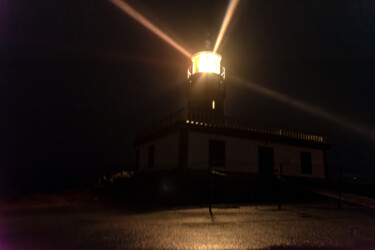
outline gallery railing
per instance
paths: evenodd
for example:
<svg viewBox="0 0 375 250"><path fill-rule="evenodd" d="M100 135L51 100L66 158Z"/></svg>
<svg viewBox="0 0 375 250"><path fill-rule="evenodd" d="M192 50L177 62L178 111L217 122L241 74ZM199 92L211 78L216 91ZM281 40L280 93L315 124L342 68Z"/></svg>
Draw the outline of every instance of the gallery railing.
<svg viewBox="0 0 375 250"><path fill-rule="evenodd" d="M143 130L139 134L139 136L145 136L150 134L154 131L169 127L178 123L184 123L196 126L214 127L223 128L230 128L258 133L282 136L295 139L324 143L326 139L321 135L299 130L290 129L286 129L273 125L266 124L244 119L237 118L226 116L215 115L204 113L187 111L187 109L182 109L153 124Z"/></svg>

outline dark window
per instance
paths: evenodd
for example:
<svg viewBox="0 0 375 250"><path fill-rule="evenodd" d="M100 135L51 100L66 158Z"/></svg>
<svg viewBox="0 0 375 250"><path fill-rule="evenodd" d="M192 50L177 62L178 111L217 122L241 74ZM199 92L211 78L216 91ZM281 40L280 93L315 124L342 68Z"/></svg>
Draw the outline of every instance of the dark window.
<svg viewBox="0 0 375 250"><path fill-rule="evenodd" d="M301 163L301 173L304 174L312 174L312 170L311 153L309 152L302 152L300 153Z"/></svg>
<svg viewBox="0 0 375 250"><path fill-rule="evenodd" d="M209 143L209 159L210 167L225 167L225 141L210 140Z"/></svg>
<svg viewBox="0 0 375 250"><path fill-rule="evenodd" d="M139 163L140 159L140 150L138 150L140 149L136 150L135 168L136 170L140 168L139 167L140 161Z"/></svg>
<svg viewBox="0 0 375 250"><path fill-rule="evenodd" d="M149 146L149 155L148 164L149 168L155 167L154 166L154 161L155 147L156 146L153 145Z"/></svg>
<svg viewBox="0 0 375 250"><path fill-rule="evenodd" d="M273 147L259 146L258 151L259 176L263 179L269 179L273 178L274 174L274 156Z"/></svg>

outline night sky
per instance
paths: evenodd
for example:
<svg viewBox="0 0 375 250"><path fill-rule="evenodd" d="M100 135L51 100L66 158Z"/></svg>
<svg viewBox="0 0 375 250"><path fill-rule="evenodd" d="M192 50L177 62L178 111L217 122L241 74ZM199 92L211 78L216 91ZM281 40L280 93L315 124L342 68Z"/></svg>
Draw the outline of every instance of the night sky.
<svg viewBox="0 0 375 250"><path fill-rule="evenodd" d="M40 0L18 1L0 0L0 195L59 190L86 186L100 176L131 168L134 163L133 143L138 130L185 105L185 79L190 60L128 16L113 4L105 0L44 1ZM313 0L309 1L291 0L253 0L241 1L219 50L228 76L237 76L286 95L293 99L316 106L325 111L374 130L375 118L375 1ZM347 175L359 175L361 181L375 183L375 140L368 135L355 132L342 126L228 81L225 114L324 134L332 148L327 154L331 177L335 175L339 165ZM127 1L135 8L192 53L202 50L209 31L211 42L215 42L228 2L224 1L143 1Z"/></svg>

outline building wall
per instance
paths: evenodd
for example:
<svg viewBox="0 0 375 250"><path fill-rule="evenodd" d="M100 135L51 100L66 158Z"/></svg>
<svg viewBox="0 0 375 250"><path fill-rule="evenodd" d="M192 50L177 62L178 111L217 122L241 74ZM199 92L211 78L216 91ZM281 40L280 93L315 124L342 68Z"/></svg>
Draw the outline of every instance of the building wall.
<svg viewBox="0 0 375 250"><path fill-rule="evenodd" d="M179 133L173 133L168 135L149 142L145 144L143 144L136 148L136 150L139 150L139 169L142 170L163 169L178 168L179 144ZM150 169L149 162L149 147L154 144L154 166Z"/></svg>
<svg viewBox="0 0 375 250"><path fill-rule="evenodd" d="M281 163L283 167L283 175L290 176L300 176L321 178L325 178L324 159L324 155L323 150L319 149L300 147L287 145L275 144L271 144L267 145L274 148L274 152L275 172L278 172L278 167ZM311 154L312 170L312 174L301 174L301 160L300 153L302 152L310 152Z"/></svg>
<svg viewBox="0 0 375 250"><path fill-rule="evenodd" d="M323 150L319 149L307 148L289 145L271 143L267 143L259 141L253 141L239 138L194 132L190 132L188 141L189 141L188 147L189 151L188 156L188 167L194 169L207 169L209 162L209 140L218 140L225 141L225 148L226 152L225 161L225 169L232 171L235 171L251 173L258 173L258 150L259 146L264 146L273 148L274 162L274 173L278 173L280 163L283 167L283 175L288 176L304 176L306 177L325 178L324 162L324 157ZM312 174L301 174L301 162L300 153L303 152L311 152Z"/></svg>
<svg viewBox="0 0 375 250"><path fill-rule="evenodd" d="M226 169L229 169L233 171L242 171L256 173L257 171L257 145L255 142L243 139L239 139L230 137L207 134L193 132L189 132L189 143L188 164L189 168L200 169L207 169L209 161L209 140L218 140L225 141L226 145L225 147L226 153Z"/></svg>

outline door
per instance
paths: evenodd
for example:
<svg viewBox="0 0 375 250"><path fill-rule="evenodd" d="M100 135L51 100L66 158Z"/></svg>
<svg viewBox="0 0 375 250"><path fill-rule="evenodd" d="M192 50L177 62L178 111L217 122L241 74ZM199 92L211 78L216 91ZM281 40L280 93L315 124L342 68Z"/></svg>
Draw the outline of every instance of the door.
<svg viewBox="0 0 375 250"><path fill-rule="evenodd" d="M262 179L272 179L274 174L273 175L274 169L274 156L273 147L259 146L258 152L259 168L259 177Z"/></svg>
<svg viewBox="0 0 375 250"><path fill-rule="evenodd" d="M225 166L225 141L211 140L209 142L209 166L212 168L224 168Z"/></svg>

